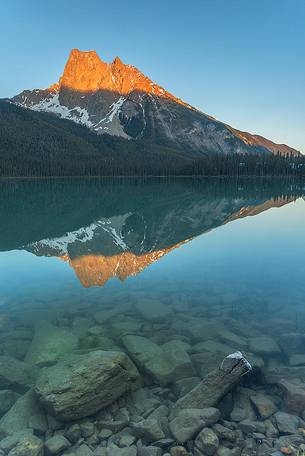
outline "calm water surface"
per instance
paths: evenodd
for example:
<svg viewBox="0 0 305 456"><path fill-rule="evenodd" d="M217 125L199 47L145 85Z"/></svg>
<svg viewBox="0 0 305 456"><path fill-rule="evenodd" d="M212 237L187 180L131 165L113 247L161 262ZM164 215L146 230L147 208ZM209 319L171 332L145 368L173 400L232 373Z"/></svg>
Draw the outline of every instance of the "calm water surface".
<svg viewBox="0 0 305 456"><path fill-rule="evenodd" d="M303 361L291 361L291 356L296 354L282 347L282 338L291 333L303 334L305 326L305 215L304 186L299 183L265 181L181 180L171 182L154 180L73 180L34 181L10 180L0 182L0 322L2 334L0 348L3 355L26 361L37 328L43 321L72 333L77 337L78 350L117 349L130 352L123 341L125 335L139 335L159 345L178 340L185 342L194 369L190 375L183 373L180 378L191 377L201 378L219 365L219 361L233 350L243 350L261 370L284 366L303 366ZM270 336L280 350L276 353L256 347L251 338ZM29 335L19 340L15 330L26 328ZM164 384L154 377L147 380L149 385ZM39 363L42 368L54 364L55 360ZM280 394L275 401L279 409L283 408ZM165 382L171 389L178 378ZM229 420L234 403L226 413ZM255 379L253 388L261 388Z"/></svg>
<svg viewBox="0 0 305 456"><path fill-rule="evenodd" d="M84 300L100 301L122 299L132 300L139 293L158 299L174 300L179 296L198 301L204 310L207 296L219 297L219 302L233 301L241 314L251 310L253 318L261 319L261 311L268 312L268 318L276 317L272 312L284 312L295 321L295 313L302 310L305 288L305 239L303 233L305 218L305 204L300 186L275 182L176 181L171 183L159 181L110 181L83 180L61 181L9 181L1 183L0 264L0 295L2 311L9 315L15 312L20 315L21 310L56 311L59 300L61 311L64 304L76 306Z"/></svg>

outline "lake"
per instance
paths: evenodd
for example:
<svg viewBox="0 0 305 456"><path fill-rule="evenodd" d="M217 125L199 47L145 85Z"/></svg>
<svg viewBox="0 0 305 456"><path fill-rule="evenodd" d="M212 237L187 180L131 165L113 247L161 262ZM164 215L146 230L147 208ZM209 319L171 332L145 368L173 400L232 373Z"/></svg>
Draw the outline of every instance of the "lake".
<svg viewBox="0 0 305 456"><path fill-rule="evenodd" d="M29 428L41 440L53 439L47 451L51 454L106 455L134 456L141 448L141 456L157 456L170 452L172 456L216 454L220 456L260 454L270 454L280 448L300 449L305 442L305 382L305 236L305 183L282 180L188 179L98 179L0 180L0 329L0 437ZM201 392L197 410L190 394L210 375L223 391L214 401L211 390ZM252 367L231 379L233 371L240 368L240 351ZM219 378L227 362L234 362L227 376ZM209 419L196 413L211 406ZM176 406L187 395L188 406ZM191 420L178 414L194 413Z"/></svg>

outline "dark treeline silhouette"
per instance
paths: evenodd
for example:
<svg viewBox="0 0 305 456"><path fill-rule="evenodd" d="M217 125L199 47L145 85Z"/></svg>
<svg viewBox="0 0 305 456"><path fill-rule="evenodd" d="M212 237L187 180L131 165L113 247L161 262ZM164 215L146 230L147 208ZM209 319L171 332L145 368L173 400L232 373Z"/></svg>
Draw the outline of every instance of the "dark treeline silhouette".
<svg viewBox="0 0 305 456"><path fill-rule="evenodd" d="M145 141L128 140L107 135L97 135L86 128L68 120L62 120L54 115L27 110L3 101L0 104L0 177L92 176L247 176L270 177L274 176L305 177L305 156L287 156L262 154L244 155L237 154L227 155L220 154L216 155L203 150L201 155L194 155Z"/></svg>
<svg viewBox="0 0 305 456"><path fill-rule="evenodd" d="M205 157L195 160L190 164L186 165L181 171L181 175L194 176L244 176L267 177L305 177L305 156L282 155L278 154L262 155L263 154L245 155L235 154L226 156L222 155L205 156Z"/></svg>

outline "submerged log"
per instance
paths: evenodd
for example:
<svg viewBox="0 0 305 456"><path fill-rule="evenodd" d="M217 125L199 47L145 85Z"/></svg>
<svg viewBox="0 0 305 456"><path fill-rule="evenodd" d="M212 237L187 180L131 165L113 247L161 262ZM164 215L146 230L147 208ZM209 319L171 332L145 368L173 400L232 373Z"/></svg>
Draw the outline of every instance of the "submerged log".
<svg viewBox="0 0 305 456"><path fill-rule="evenodd" d="M197 409L215 406L221 399L225 395L235 386L236 386L244 375L251 371L251 365L242 354L240 351L227 356L222 362L219 368L212 371L194 388L184 396L177 401L174 407L180 409L191 408L195 408Z"/></svg>

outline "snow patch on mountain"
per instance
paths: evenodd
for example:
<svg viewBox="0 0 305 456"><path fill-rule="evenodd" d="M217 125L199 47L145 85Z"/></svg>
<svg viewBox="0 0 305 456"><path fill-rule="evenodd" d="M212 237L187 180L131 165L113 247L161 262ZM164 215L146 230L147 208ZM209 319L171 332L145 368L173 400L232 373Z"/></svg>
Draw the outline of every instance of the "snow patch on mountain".
<svg viewBox="0 0 305 456"><path fill-rule="evenodd" d="M77 242L84 243L91 241L100 229L101 229L109 234L113 242L124 251L128 250L128 247L124 241L121 232L121 228L120 224L124 222L129 215L127 214L120 220L115 217L112 224L112 219L104 219L93 223L86 227L82 227L74 231L66 233L62 237L44 239L31 244L31 250L34 252L42 248L48 248L56 252L57 255L63 256L68 254L69 246L70 245Z"/></svg>
<svg viewBox="0 0 305 456"><path fill-rule="evenodd" d="M84 108L77 106L72 107L74 108L69 108L66 106L61 104L59 100L59 92L51 93L49 97L44 99L37 103L33 103L29 106L26 105L27 96L23 95L23 102L15 103L23 107L28 107L35 111L50 112L55 114L62 118L72 120L77 123L82 124L90 128L94 127L93 126L93 122L90 121L90 117L88 111Z"/></svg>
<svg viewBox="0 0 305 456"><path fill-rule="evenodd" d="M119 118L119 114L123 105L126 100L125 96L120 96L117 100L110 105L110 108L106 116L93 125L93 130L100 134L107 133L111 135L123 137L130 140L130 136L125 133L122 126Z"/></svg>
<svg viewBox="0 0 305 456"><path fill-rule="evenodd" d="M111 109L109 114L108 115L107 123L113 121L113 117L119 113L120 109L122 106L125 100L125 98L121 96L116 102L111 105Z"/></svg>
<svg viewBox="0 0 305 456"><path fill-rule="evenodd" d="M109 236L112 242L124 251L128 251L128 247L123 238L122 232L125 223L131 213L124 214L105 219L101 219L87 226L82 227L77 230L66 233L62 236L55 238L42 239L42 241L34 242L28 246L34 252L46 248L50 249L59 256L68 255L69 247L71 245L78 242L85 243L90 242L94 237L98 235L99 230L105 231Z"/></svg>

